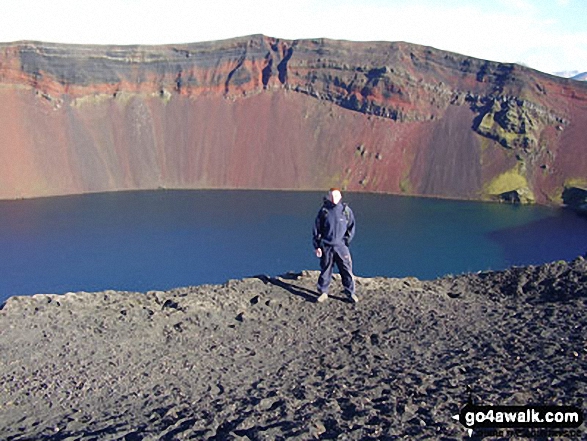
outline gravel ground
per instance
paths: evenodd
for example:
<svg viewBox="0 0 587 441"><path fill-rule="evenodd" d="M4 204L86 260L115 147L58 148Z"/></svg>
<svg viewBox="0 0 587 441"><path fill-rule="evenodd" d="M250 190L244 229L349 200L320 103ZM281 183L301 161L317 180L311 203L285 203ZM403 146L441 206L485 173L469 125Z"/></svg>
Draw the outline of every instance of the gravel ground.
<svg viewBox="0 0 587 441"><path fill-rule="evenodd" d="M572 261L421 281L414 278L356 278L360 302L354 305L337 293L321 304L316 303L316 271L277 277L259 276L215 286L210 285L144 293L122 292L76 293L9 298L0 312L0 438L7 440L215 440L342 439L347 440L392 439L469 439L464 427L451 418L467 403L469 385L476 404L523 405L533 403L577 406L585 410L587 359L586 319L587 293L587 261L582 256ZM579 437L587 438L584 426L579 429ZM338 279L333 286L342 288Z"/></svg>

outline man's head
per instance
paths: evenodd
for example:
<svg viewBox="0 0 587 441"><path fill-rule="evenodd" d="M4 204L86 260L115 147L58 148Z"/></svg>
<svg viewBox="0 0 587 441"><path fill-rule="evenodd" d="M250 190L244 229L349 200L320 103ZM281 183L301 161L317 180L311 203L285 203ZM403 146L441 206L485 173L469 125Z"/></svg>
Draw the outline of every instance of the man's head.
<svg viewBox="0 0 587 441"><path fill-rule="evenodd" d="M342 195L340 190L336 188L331 188L328 194L328 198L334 205L338 204L342 198Z"/></svg>

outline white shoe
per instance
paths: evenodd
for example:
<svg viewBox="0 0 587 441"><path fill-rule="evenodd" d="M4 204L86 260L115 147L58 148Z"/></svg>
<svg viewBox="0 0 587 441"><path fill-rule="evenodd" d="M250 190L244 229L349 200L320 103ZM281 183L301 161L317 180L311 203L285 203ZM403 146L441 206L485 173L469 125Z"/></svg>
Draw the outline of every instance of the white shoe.
<svg viewBox="0 0 587 441"><path fill-rule="evenodd" d="M317 302L321 303L327 300L328 299L328 295L327 293L323 293L317 298Z"/></svg>
<svg viewBox="0 0 587 441"><path fill-rule="evenodd" d="M350 299L355 303L358 303L359 301L359 299L357 295L353 293L353 294L350 295Z"/></svg>

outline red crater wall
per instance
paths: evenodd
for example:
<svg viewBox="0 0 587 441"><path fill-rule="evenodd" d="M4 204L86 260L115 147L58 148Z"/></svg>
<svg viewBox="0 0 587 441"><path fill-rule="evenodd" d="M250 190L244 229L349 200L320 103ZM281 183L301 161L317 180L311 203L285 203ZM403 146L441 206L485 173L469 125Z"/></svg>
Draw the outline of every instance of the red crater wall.
<svg viewBox="0 0 587 441"><path fill-rule="evenodd" d="M259 36L216 42L169 46L82 46L24 42L0 45L0 198L6 199L117 190L173 188L324 189L334 185L350 190L471 199L498 199L514 194L523 201L559 204L566 186L587 186L587 163L584 138L587 119L587 84L558 78L520 66L490 62L405 43L359 43L325 40L288 41Z"/></svg>

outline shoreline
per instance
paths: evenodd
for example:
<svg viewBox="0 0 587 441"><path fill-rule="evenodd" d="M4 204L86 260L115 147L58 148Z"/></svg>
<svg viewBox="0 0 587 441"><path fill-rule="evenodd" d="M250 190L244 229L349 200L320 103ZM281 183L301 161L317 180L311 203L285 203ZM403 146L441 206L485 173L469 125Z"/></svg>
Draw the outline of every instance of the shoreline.
<svg viewBox="0 0 587 441"><path fill-rule="evenodd" d="M52 198L62 198L92 195L104 195L114 193L163 192L171 192L194 191L196 192L209 191L219 192L224 191L237 191L250 192L254 191L265 192L299 192L324 193L328 190L327 188L319 189L305 188L301 189L293 188L276 188L212 187L201 188L191 187L159 187L155 188L119 189L103 191L90 191L78 193L59 193L46 195L30 196L25 196L9 199L0 199L0 202L28 201ZM497 204L503 204L515 206L534 206L550 208L575 209L563 203L553 203L549 204L539 203L521 203L509 202L495 198L482 199L453 197L438 195L426 195L399 193L395 193L380 191L343 190L344 193L357 194L366 194L390 196L406 198L413 198L450 201L459 202L467 202Z"/></svg>

